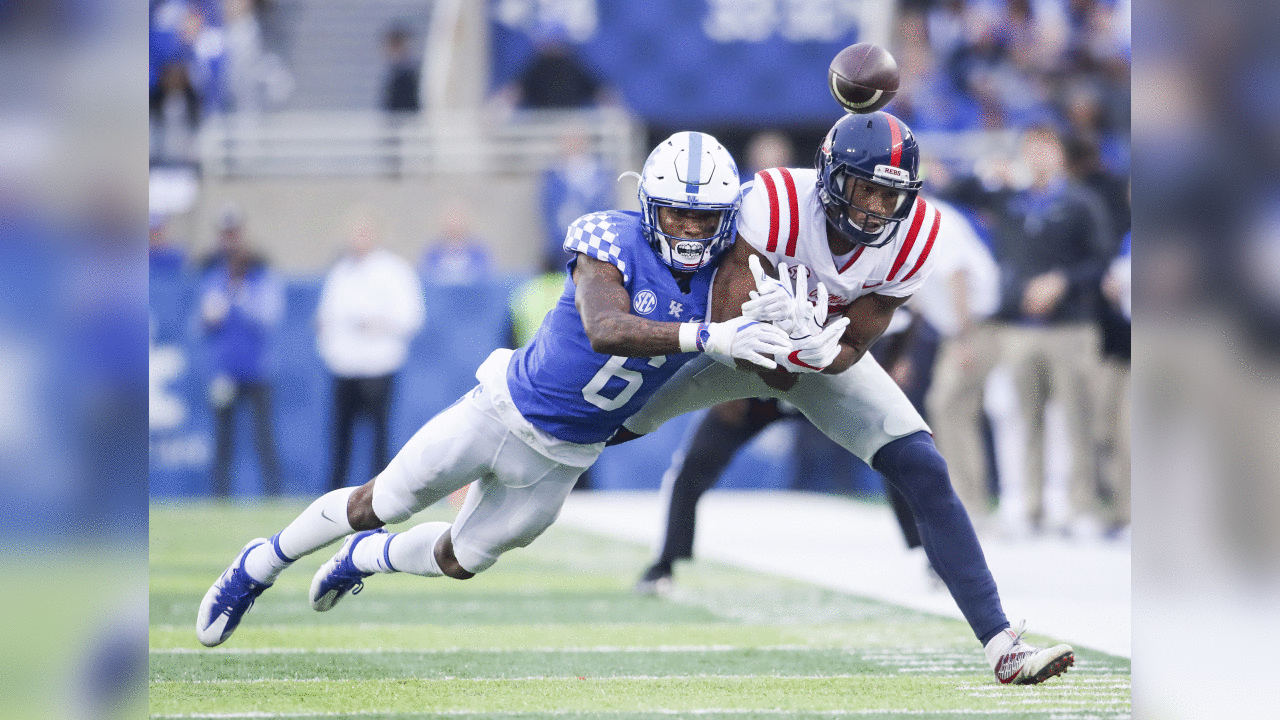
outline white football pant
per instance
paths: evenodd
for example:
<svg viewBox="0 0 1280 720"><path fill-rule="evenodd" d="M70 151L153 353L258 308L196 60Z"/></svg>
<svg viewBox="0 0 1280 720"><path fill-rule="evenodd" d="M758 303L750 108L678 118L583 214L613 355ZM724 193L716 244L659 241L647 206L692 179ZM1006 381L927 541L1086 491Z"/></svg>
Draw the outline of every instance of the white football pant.
<svg viewBox="0 0 1280 720"><path fill-rule="evenodd" d="M377 517L387 523L398 523L472 482L463 506L452 525L451 534L455 557L463 568L475 574L489 568L503 552L528 545L553 523L584 468L560 464L533 449L504 424L492 406L491 393L479 385L460 400L428 421L403 447L374 482L372 505Z"/></svg>
<svg viewBox="0 0 1280 720"><path fill-rule="evenodd" d="M869 464L877 451L890 441L921 430L928 431L928 426L897 385L868 352L855 364L840 374L803 373L789 391L784 392L768 387L758 375L726 366L703 354L686 363L624 426L635 433L648 434L676 416L733 399L760 397L778 397L795 406L823 433Z"/></svg>

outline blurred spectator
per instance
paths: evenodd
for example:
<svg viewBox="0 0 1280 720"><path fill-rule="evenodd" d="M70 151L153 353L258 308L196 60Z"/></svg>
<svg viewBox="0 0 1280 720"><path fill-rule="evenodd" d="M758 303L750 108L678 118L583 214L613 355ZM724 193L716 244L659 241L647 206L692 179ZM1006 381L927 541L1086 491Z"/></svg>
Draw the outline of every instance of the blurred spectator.
<svg viewBox="0 0 1280 720"><path fill-rule="evenodd" d="M1105 204L1118 245L1120 238L1129 231L1131 219L1129 182L1127 178L1111 170L1103 162L1098 135L1089 133L1069 135L1066 140L1066 148L1068 167L1071 175L1096 193Z"/></svg>
<svg viewBox="0 0 1280 720"><path fill-rule="evenodd" d="M441 237L427 244L420 258L418 268L422 281L439 285L468 285L481 282L490 277L493 272L490 244L473 231L473 217L469 206L458 198L446 203L443 211L444 219Z"/></svg>
<svg viewBox="0 0 1280 720"><path fill-rule="evenodd" d="M1035 16L1030 0L1011 0L1002 8L995 3L974 3L965 10L966 39L947 60L954 84L975 99L980 109L981 127L987 129L1026 126L1043 111L1049 100L1049 89L1042 71L1057 51L1055 37L1060 34L1048 18ZM1052 6L1048 3L1034 5L1034 11L1044 11Z"/></svg>
<svg viewBox="0 0 1280 720"><path fill-rule="evenodd" d="M1100 389L1099 448L1102 484L1110 497L1105 527L1108 537L1127 538L1131 517L1131 439L1130 435L1131 397L1130 347L1128 334L1131 320L1132 299L1131 260L1131 236L1126 234L1103 279L1102 290L1108 308L1123 320L1123 343L1115 342L1118 347L1107 348L1105 325Z"/></svg>
<svg viewBox="0 0 1280 720"><path fill-rule="evenodd" d="M1102 81L1084 78L1073 78L1065 84L1062 102L1068 137L1072 138L1069 149L1073 164L1079 163L1095 173L1104 172L1115 174L1127 173L1130 161L1128 107L1108 106L1108 88ZM1124 94L1127 99L1127 86Z"/></svg>
<svg viewBox="0 0 1280 720"><path fill-rule="evenodd" d="M1065 413L1072 467L1069 476L1070 514L1063 529L1084 535L1097 534L1098 501L1093 427L1094 387L1100 355L1095 303L1103 271L1116 250L1116 241L1103 200L1068 174L1062 139L1052 127L1041 125L1023 133L1020 157L1029 169L1031 186L1007 196L1005 227L996 236L997 257L1002 277L1000 319L1001 352L1014 373L1025 436L1024 460L1025 518L1033 532L1045 529L1044 487L1045 477L1045 410L1050 397L1056 398Z"/></svg>
<svg viewBox="0 0 1280 720"><path fill-rule="evenodd" d="M979 532L986 528L992 511L991 473L984 433L984 386L998 359L998 337L988 318L996 311L999 301L999 272L990 250L961 210L931 196L930 200L943 214L947 235L934 247L934 273L913 297L909 305L930 321L941 337L931 386L927 394L927 416L940 452L946 458L953 486Z"/></svg>
<svg viewBox="0 0 1280 720"><path fill-rule="evenodd" d="M958 131L978 127L981 121L979 107L973 99L961 92L944 69L938 55L924 42L917 38L908 38L896 55L900 69L901 83L899 91L891 105L891 110L918 131Z"/></svg>
<svg viewBox="0 0 1280 720"><path fill-rule="evenodd" d="M152 273L161 272L177 272L181 270L185 262L185 254L182 249L174 245L171 240L168 225L168 217L154 212L149 219L149 268Z"/></svg>
<svg viewBox="0 0 1280 720"><path fill-rule="evenodd" d="M1131 324L1127 308L1129 302L1128 251L1126 246L1111 266L1120 274L1106 276L1108 281L1098 287L1099 297L1095 304L1100 335L1101 369L1097 386L1098 434L1097 440L1102 488L1108 501L1104 515L1105 530L1110 537L1121 537L1129 523L1129 372L1131 352ZM1130 214L1128 181L1104 169L1093 136L1071 137L1067 144L1068 162L1072 176L1097 193L1104 202L1113 228L1118 233L1112 245L1120 247L1120 236L1128 237Z"/></svg>
<svg viewBox="0 0 1280 720"><path fill-rule="evenodd" d="M562 245L568 225L583 215L593 212L608 210L614 207L614 178L602 160L591 151L590 138L580 128L572 128L561 136L561 156L557 163L546 170L542 177L541 204L544 227L543 265L562 266L571 255L562 249Z"/></svg>
<svg viewBox="0 0 1280 720"><path fill-rule="evenodd" d="M181 62L173 61L164 66L160 73L159 83L150 92L149 106L150 126L150 152L152 164L166 164L187 163L195 161L195 136L201 120L201 101L189 78L186 68Z"/></svg>
<svg viewBox="0 0 1280 720"><path fill-rule="evenodd" d="M413 34L408 26L402 23L395 23L384 34L384 50L387 64L382 89L380 105L383 110L392 113L417 113L420 109L419 89L420 85L420 62L409 49Z"/></svg>
<svg viewBox="0 0 1280 720"><path fill-rule="evenodd" d="M520 348L532 340L546 314L552 309L563 293L565 284L569 277L562 263L545 263L540 273L521 283L511 293L509 303L507 341L510 348Z"/></svg>
<svg viewBox="0 0 1280 720"><path fill-rule="evenodd" d="M227 42L222 23L221 4L215 0L165 0L154 7L151 14L150 41L152 69L152 89L156 85L165 66L172 62L179 62L185 66L191 82L202 102L202 114L226 111L226 56Z"/></svg>
<svg viewBox="0 0 1280 720"><path fill-rule="evenodd" d="M411 265L401 257L380 247L379 229L370 211L357 209L348 217L345 228L349 247L325 278L316 315L318 348L321 357L333 377L333 409L332 464L329 489L346 487L355 424L362 414L367 416L373 428L373 446L369 471L360 481L376 476L388 463L389 421L396 374L407 361L410 342L424 323L425 311L422 286Z"/></svg>
<svg viewBox="0 0 1280 720"><path fill-rule="evenodd" d="M757 171L778 167L792 167L795 155L794 145L787 135L776 131L762 131L752 136L748 143L745 154L746 162L740 170L742 182L748 182Z"/></svg>
<svg viewBox="0 0 1280 720"><path fill-rule="evenodd" d="M272 497L281 493L281 472L273 433L269 359L270 343L284 312L284 286L265 259L250 250L244 237L243 219L237 209L228 207L219 220L219 248L205 263L200 287L199 310L200 321L212 351L213 375L209 388L209 396L215 415L215 458L213 474L213 490L215 497L230 497L232 464L235 453L234 431L237 407L247 403L253 412L255 446L262 470L263 492Z"/></svg>
<svg viewBox="0 0 1280 720"><path fill-rule="evenodd" d="M225 19L227 97L228 109L241 112L258 110L261 106L260 74L264 56L262 33L251 0L223 0Z"/></svg>
<svg viewBox="0 0 1280 720"><path fill-rule="evenodd" d="M563 27L545 27L537 32L534 53L514 79L498 91L495 100L500 107L506 108L536 110L565 110L589 108L618 102L616 92L581 59Z"/></svg>

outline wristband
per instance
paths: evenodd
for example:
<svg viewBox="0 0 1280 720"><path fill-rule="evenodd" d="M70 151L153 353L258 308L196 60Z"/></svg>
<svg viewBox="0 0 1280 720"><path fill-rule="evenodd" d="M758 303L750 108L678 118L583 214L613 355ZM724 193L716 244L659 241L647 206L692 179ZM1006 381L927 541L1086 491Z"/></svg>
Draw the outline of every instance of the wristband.
<svg viewBox="0 0 1280 720"><path fill-rule="evenodd" d="M698 339L700 324L693 322L680 323L679 334L679 350L683 353L700 351L701 347L699 346Z"/></svg>

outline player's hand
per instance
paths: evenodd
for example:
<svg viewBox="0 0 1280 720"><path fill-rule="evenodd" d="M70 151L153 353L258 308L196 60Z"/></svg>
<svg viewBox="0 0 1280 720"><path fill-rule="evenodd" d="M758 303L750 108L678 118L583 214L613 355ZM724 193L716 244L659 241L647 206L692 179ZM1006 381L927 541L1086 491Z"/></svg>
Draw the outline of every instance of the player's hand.
<svg viewBox="0 0 1280 720"><path fill-rule="evenodd" d="M795 301L794 324L788 331L790 338L797 339L810 337L821 333L828 313L829 294L824 282L818 282L816 289L816 302L811 303L808 299L808 272L806 267L798 266L794 293Z"/></svg>
<svg viewBox="0 0 1280 720"><path fill-rule="evenodd" d="M786 334L775 326L745 317L739 317L724 322L707 324L707 337L700 348L719 362L732 366L736 360L743 360L768 369L774 369L777 365L772 356L780 354L785 355L791 351L792 345Z"/></svg>
<svg viewBox="0 0 1280 720"><path fill-rule="evenodd" d="M833 362L841 350L840 340L849 323L848 317L841 317L818 333L802 338L792 339L793 349L785 355L780 354L775 357L779 366L793 373L805 373L820 372Z"/></svg>
<svg viewBox="0 0 1280 720"><path fill-rule="evenodd" d="M762 322L775 323L785 331L794 324L795 299L788 281L771 277L764 271L758 256L753 254L747 259L757 289L749 292L749 300L742 305L743 316ZM779 263L780 278L787 278L787 264Z"/></svg>

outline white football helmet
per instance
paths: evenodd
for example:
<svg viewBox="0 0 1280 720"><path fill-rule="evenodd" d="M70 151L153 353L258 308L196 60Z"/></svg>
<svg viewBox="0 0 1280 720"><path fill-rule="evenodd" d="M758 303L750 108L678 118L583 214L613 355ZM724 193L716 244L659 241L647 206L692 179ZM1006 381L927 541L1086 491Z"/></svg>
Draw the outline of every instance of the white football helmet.
<svg viewBox="0 0 1280 720"><path fill-rule="evenodd" d="M649 154L639 179L639 198L642 211L642 228L646 238L664 263L679 272L692 272L709 265L733 243L736 217L741 201L741 189L736 164L727 150L711 135L698 132L679 132L661 143ZM658 220L658 209L662 206L721 212L716 232L706 239L692 240L671 236L663 231Z"/></svg>

